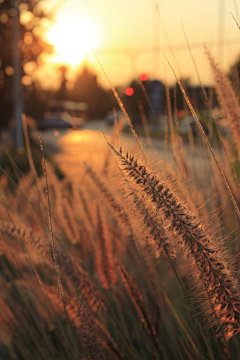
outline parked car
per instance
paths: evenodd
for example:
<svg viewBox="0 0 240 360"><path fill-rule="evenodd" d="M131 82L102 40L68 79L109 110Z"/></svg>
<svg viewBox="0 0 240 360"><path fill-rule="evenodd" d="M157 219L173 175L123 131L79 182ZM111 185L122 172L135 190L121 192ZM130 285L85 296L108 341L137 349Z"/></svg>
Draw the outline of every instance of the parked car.
<svg viewBox="0 0 240 360"><path fill-rule="evenodd" d="M38 128L41 130L54 129L80 129L84 125L88 115L87 112L89 107L87 103L83 102L75 102L66 100L56 99L52 99L48 101L47 110L44 114L44 118L37 121Z"/></svg>
<svg viewBox="0 0 240 360"><path fill-rule="evenodd" d="M46 113L43 119L37 121L38 128L41 130L56 129L81 129L85 123L85 119L81 118L72 117L72 116L66 113L62 112L58 112L56 113Z"/></svg>

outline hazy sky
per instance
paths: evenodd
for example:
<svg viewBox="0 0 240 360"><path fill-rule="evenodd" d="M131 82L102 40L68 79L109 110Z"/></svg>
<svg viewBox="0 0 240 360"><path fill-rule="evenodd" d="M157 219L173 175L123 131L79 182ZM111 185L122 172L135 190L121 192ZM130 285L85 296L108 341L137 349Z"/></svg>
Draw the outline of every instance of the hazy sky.
<svg viewBox="0 0 240 360"><path fill-rule="evenodd" d="M186 45L181 23L184 27L189 41L192 46L192 51L202 79L205 84L212 83L211 71L204 52L203 44L208 45L213 54L220 62L225 70L240 52L240 31L231 15L231 11L238 21L240 6L236 0L109 0L64 0L55 18L64 22L64 18L78 18L84 20L93 30L97 38L96 52L111 81L115 85L126 83L135 76L135 71L139 74L146 71L151 78L159 78L165 81L173 82L173 75L165 60L164 55L168 58L179 76L189 76L195 84L197 79L192 61ZM99 81L106 86L106 79L91 51L87 57L88 62L99 75ZM82 40L86 35L83 30L72 34L75 46L80 46ZM169 47L169 41L174 51L175 59ZM159 51L153 52L153 47L160 47ZM223 41L224 46L219 47L219 40Z"/></svg>

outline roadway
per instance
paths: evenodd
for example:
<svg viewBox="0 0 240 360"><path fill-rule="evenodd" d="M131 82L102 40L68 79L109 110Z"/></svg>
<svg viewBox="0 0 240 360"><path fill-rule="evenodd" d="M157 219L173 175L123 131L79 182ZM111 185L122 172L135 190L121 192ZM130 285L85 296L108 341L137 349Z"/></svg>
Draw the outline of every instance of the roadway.
<svg viewBox="0 0 240 360"><path fill-rule="evenodd" d="M106 124L104 120L88 121L82 130L51 130L42 132L34 130L33 136L37 142L40 133L45 152L48 152L63 171L70 176L75 175L81 175L82 164L85 160L98 171L102 171L105 163L106 155L109 150L108 146L100 130L102 130L111 143L111 132L113 127ZM202 171L209 171L209 165L212 166L209 160L209 151L205 147L197 148L196 146L194 153L190 151L189 145L184 145L187 158L193 174ZM142 144L146 153L154 157L156 163L164 160L164 166L175 166L173 160L170 147L165 152L164 147L164 140L153 139L154 150L147 144L145 138L139 138ZM124 151L134 152L135 154L139 151L135 140L129 130L129 134L121 134L119 138L115 143L116 148L122 147ZM110 161L112 165L114 161L112 157Z"/></svg>
<svg viewBox="0 0 240 360"><path fill-rule="evenodd" d="M82 130L50 130L42 132L35 130L32 135L37 143L39 140L39 135L41 135L43 146L46 152L48 152L58 164L62 170L68 174L76 173L80 172L80 168L83 161L86 161L96 168L103 168L106 154L109 150L105 139L101 132L101 129L111 142L111 134L113 127L106 124L104 120L88 121ZM120 145L127 151L131 151L134 147L135 142L131 134L121 134L118 141L115 143L118 149ZM158 151L163 150L163 141L158 141ZM141 140L144 146L147 146L146 141L142 138Z"/></svg>

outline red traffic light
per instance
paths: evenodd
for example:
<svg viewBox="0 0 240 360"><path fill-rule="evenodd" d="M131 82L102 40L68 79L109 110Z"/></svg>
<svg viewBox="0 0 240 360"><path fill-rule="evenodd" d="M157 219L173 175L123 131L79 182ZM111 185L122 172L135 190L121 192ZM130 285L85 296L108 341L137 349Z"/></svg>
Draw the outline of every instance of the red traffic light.
<svg viewBox="0 0 240 360"><path fill-rule="evenodd" d="M144 73L143 72L140 76L140 80L143 81L147 81L149 77L148 74Z"/></svg>
<svg viewBox="0 0 240 360"><path fill-rule="evenodd" d="M128 96L132 96L134 93L134 89L132 87L128 87L125 91L125 94Z"/></svg>

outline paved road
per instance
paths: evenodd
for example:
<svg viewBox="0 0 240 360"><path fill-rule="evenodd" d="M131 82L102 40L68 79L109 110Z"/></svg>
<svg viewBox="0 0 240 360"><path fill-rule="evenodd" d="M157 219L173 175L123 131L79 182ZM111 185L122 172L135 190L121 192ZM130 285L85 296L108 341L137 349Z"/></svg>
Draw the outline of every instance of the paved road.
<svg viewBox="0 0 240 360"><path fill-rule="evenodd" d="M70 175L76 174L80 174L83 161L87 161L88 162L97 169L103 170L107 152L109 151L107 144L101 132L101 129L111 142L111 135L112 127L107 125L102 119L98 121L91 121L87 122L83 130L76 131L76 130L49 131L41 132L41 136L44 148L51 154L64 172ZM157 139L153 140L154 150L153 150L146 144L146 140L141 137L141 141L144 147L144 150L154 156L157 161L164 161L165 165L174 165L170 149L166 153L164 150L164 141ZM184 146L190 165L195 173L200 170L205 172L207 166L209 169L209 161L206 162L206 154L208 154L204 148L198 149L192 154L188 145L184 145ZM122 134L116 143L116 147L122 146L124 150L130 152L139 150L131 133L127 134ZM34 135L37 141L40 132L36 131ZM112 165L114 160L112 159Z"/></svg>
<svg viewBox="0 0 240 360"><path fill-rule="evenodd" d="M63 170L69 174L78 172L82 162L87 161L93 165L94 167L103 168L106 155L108 151L108 146L101 132L101 129L111 142L111 133L113 128L105 124L103 120L95 121L88 122L83 130L61 130L57 131L51 130L43 132L36 131L32 134L37 142L40 133L45 151L50 153ZM134 148L135 141L133 139L132 135L125 134L120 136L119 142L115 143L118 148L120 143L125 149L129 151ZM159 141L159 151L163 146L163 141Z"/></svg>

